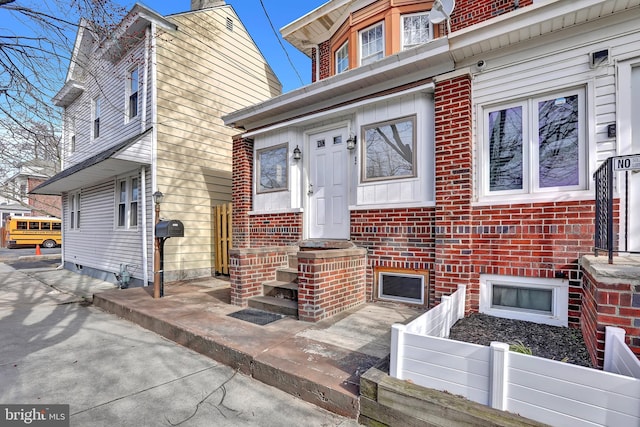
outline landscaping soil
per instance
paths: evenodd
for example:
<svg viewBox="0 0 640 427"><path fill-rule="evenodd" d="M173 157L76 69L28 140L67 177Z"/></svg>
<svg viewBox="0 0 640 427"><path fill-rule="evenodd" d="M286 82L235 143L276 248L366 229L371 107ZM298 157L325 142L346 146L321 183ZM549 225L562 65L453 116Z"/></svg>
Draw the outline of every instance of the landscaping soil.
<svg viewBox="0 0 640 427"><path fill-rule="evenodd" d="M521 343L530 349L534 356L542 357L588 367L593 367L580 330L578 329L552 326L517 320L499 318L483 314L474 313L461 319L451 328L450 339L488 346L494 341L506 343L511 345Z"/></svg>

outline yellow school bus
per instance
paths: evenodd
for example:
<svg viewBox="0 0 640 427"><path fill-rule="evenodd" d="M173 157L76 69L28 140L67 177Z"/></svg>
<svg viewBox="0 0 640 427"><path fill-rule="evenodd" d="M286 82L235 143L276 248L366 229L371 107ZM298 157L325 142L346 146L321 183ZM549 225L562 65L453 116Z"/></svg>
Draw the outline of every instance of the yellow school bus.
<svg viewBox="0 0 640 427"><path fill-rule="evenodd" d="M62 241L61 228L61 219L50 217L16 217L14 218L7 218L5 224L7 248L14 248L39 245L46 248L51 248L61 245Z"/></svg>

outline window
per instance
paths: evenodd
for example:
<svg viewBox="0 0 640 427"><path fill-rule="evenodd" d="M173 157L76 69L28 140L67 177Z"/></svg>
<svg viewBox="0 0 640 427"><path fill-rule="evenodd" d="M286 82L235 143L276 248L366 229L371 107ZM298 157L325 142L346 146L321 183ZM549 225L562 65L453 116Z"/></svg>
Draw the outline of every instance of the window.
<svg viewBox="0 0 640 427"><path fill-rule="evenodd" d="M41 230L51 230L51 223L49 222L42 222L41 225Z"/></svg>
<svg viewBox="0 0 640 427"><path fill-rule="evenodd" d="M568 282L562 279L530 278L511 276L487 275L480 275L481 288L480 293L480 312L498 317L529 321L558 326L568 326Z"/></svg>
<svg viewBox="0 0 640 427"><path fill-rule="evenodd" d="M547 95L497 107L485 109L484 121L486 126L484 151L487 160L484 175L484 192L494 194L533 193L562 190L576 190L585 188L586 155L584 129L585 125L584 108L584 91L580 90Z"/></svg>
<svg viewBox="0 0 640 427"><path fill-rule="evenodd" d="M378 298L383 299L425 305L425 297L428 293L426 289L428 285L428 273L423 271L376 268L377 278Z"/></svg>
<svg viewBox="0 0 640 427"><path fill-rule="evenodd" d="M101 102L100 97L94 98L93 109L93 138L95 139L99 137L100 133L100 124L101 106Z"/></svg>
<svg viewBox="0 0 640 427"><path fill-rule="evenodd" d="M364 143L362 144L363 156L362 182L369 181L412 177L416 176L416 121L415 116L363 126Z"/></svg>
<svg viewBox="0 0 640 427"><path fill-rule="evenodd" d="M20 230L26 230L27 228L27 222L25 221L18 221L17 224L17 229Z"/></svg>
<svg viewBox="0 0 640 427"><path fill-rule="evenodd" d="M360 64L365 65L383 58L384 54L384 37L383 24L380 23L376 25L360 32Z"/></svg>
<svg viewBox="0 0 640 427"><path fill-rule="evenodd" d="M138 91L139 87L138 68L134 68L134 69L130 71L128 79L128 86L127 90L128 96L128 118L130 119L136 117L138 114Z"/></svg>
<svg viewBox="0 0 640 427"><path fill-rule="evenodd" d="M431 31L431 25L429 19L429 15L426 13L416 13L418 14L402 15L402 49L405 50L427 42L432 38Z"/></svg>
<svg viewBox="0 0 640 427"><path fill-rule="evenodd" d="M335 73L338 74L348 70L349 68L349 61L348 42L346 42L335 52Z"/></svg>
<svg viewBox="0 0 640 427"><path fill-rule="evenodd" d="M117 228L137 228L138 216L139 177L129 177L117 181Z"/></svg>
<svg viewBox="0 0 640 427"><path fill-rule="evenodd" d="M69 153L74 153L76 150L76 133L75 118L71 118L69 121Z"/></svg>
<svg viewBox="0 0 640 427"><path fill-rule="evenodd" d="M80 192L76 193L72 193L69 198L70 216L70 229L80 229Z"/></svg>
<svg viewBox="0 0 640 427"><path fill-rule="evenodd" d="M28 225L29 225L29 230L39 230L40 228L40 222L34 221L30 221Z"/></svg>
<svg viewBox="0 0 640 427"><path fill-rule="evenodd" d="M263 149L257 151L257 193L261 193L286 190L288 187L288 163L287 158L288 148L287 144L277 146Z"/></svg>

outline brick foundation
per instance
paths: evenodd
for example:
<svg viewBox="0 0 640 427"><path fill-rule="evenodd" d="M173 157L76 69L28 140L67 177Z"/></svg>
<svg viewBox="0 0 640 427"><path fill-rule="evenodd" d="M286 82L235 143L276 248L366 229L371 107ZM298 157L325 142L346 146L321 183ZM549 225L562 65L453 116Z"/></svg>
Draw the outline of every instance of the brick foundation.
<svg viewBox="0 0 640 427"><path fill-rule="evenodd" d="M626 343L640 359L640 264L636 261L634 265L628 265L623 257L616 257L613 264L607 264L607 257L585 256L582 260L584 293L582 310L581 327L583 336L594 366L603 367L605 342L605 326L614 326L622 328L626 331Z"/></svg>

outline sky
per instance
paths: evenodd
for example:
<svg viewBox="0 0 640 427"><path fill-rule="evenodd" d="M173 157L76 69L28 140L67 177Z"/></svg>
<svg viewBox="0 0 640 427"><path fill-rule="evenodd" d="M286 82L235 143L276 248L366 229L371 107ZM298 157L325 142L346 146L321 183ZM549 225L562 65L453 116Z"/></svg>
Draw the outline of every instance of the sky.
<svg viewBox="0 0 640 427"><path fill-rule="evenodd" d="M311 83L311 60L286 41L281 38L279 29L310 12L329 0L262 0L277 34L286 50L287 55L283 50L264 12L260 0L226 0L234 9L283 85L283 93ZM173 14L190 10L191 0L142 0L137 1L163 15ZM119 0L117 1L129 10L136 2L134 1ZM297 74L289 60L287 54L297 70Z"/></svg>

